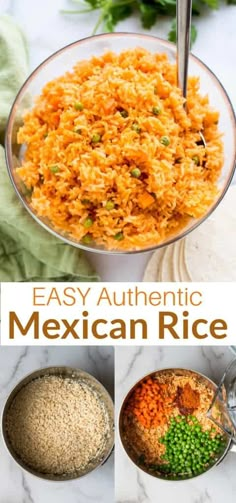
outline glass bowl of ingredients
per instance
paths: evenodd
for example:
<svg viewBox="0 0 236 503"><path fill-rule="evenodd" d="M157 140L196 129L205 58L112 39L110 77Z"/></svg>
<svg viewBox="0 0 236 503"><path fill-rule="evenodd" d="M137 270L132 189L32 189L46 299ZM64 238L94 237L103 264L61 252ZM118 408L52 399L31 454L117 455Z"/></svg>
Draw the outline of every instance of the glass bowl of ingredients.
<svg viewBox="0 0 236 503"><path fill-rule="evenodd" d="M91 375L82 370L68 367L49 367L35 371L20 381L10 394L5 404L2 417L2 434L8 452L21 468L42 479L53 481L66 481L79 478L88 474L103 464L108 458L113 448L114 442L114 416L112 399L102 384Z"/></svg>
<svg viewBox="0 0 236 503"><path fill-rule="evenodd" d="M119 431L122 444L127 454L134 464L147 473L154 477L166 480L183 480L192 478L204 473L223 460L231 446L231 440L227 434L210 419L206 416L217 388L216 384L206 377L192 370L180 369L164 369L145 376L130 390L122 405L119 418Z"/></svg>
<svg viewBox="0 0 236 503"><path fill-rule="evenodd" d="M31 75L21 89L12 107L6 133L6 152L8 171L18 196L33 218L43 227L67 243L87 250L105 253L133 253L155 249L173 242L184 236L203 222L221 201L232 179L235 160L235 119L231 103L223 87L210 69L194 56L190 55L187 108L176 84L176 50L175 45L152 36L134 34L116 33L91 37L74 43L58 51L42 63ZM205 135L206 149L200 140L200 131Z"/></svg>

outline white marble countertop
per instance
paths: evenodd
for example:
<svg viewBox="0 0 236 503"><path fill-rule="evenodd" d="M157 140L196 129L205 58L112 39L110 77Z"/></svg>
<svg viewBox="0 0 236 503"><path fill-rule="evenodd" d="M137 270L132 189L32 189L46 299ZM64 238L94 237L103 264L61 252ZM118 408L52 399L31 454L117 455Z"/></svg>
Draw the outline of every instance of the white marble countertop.
<svg viewBox="0 0 236 503"><path fill-rule="evenodd" d="M24 30L28 39L30 48L30 65L32 70L47 57L58 49L76 40L90 35L97 19L96 13L79 16L67 16L60 14L59 10L63 8L72 9L77 5L69 0L42 0L38 1L26 0L0 0L0 12L5 12L14 16ZM221 80L236 108L235 70L232 63L236 50L235 26L236 22L236 7L221 5L219 11L213 11L204 17L196 18L194 22L198 30L198 38L194 45L193 52L205 62ZM145 253L133 256L112 256L92 254L88 256L104 281L142 281L143 271L151 253ZM119 24L119 31L142 32L139 20L133 17ZM167 37L170 23L165 20L157 24L150 32L163 38Z"/></svg>
<svg viewBox="0 0 236 503"><path fill-rule="evenodd" d="M0 503L7 503L114 503L114 455L112 455L103 466L81 479L67 482L49 482L41 480L21 470L8 453L0 438ZM12 389L27 374L41 367L66 365L87 371L100 380L113 397L114 373L114 351L112 347L99 348L95 347L77 347L73 348L61 347L46 348L42 347L0 347L0 408L1 414L4 402Z"/></svg>
<svg viewBox="0 0 236 503"><path fill-rule="evenodd" d="M132 463L124 451L118 438L116 442L115 469L116 491L116 503L181 503L225 503L235 503L236 485L235 471L236 467L236 453L229 453L221 464L207 473L189 481L171 482L156 479L144 473ZM188 368L201 372L218 383L226 366L232 359L232 354L229 348L211 347L200 348L194 347L165 347L161 348L147 347L117 347L115 359L116 369L116 406L117 416L122 402L129 389L143 376L148 373L161 368L176 367Z"/></svg>

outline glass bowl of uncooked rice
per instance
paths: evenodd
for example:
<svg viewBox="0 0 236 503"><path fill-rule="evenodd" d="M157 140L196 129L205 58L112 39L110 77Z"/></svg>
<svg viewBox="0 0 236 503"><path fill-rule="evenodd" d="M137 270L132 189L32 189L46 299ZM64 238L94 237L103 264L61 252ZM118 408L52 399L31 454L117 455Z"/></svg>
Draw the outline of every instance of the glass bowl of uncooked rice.
<svg viewBox="0 0 236 503"><path fill-rule="evenodd" d="M105 462L108 458L113 448L114 442L114 424L112 399L102 384L91 375L81 370L68 367L52 367L38 370L27 376L14 388L6 402L3 413L2 424L3 439L10 454L21 467L32 474L44 479L58 481L72 480L84 476Z"/></svg>
<svg viewBox="0 0 236 503"><path fill-rule="evenodd" d="M176 82L176 50L175 45L152 36L120 33L91 37L74 43L58 51L41 64L31 75L21 89L11 110L6 135L6 151L8 171L18 196L26 208L40 225L69 244L88 250L107 253L131 253L152 250L175 241L200 224L219 204L232 179L235 159L235 120L232 106L224 89L214 74L196 56L190 55L187 108ZM200 140L199 131L205 135L206 149Z"/></svg>

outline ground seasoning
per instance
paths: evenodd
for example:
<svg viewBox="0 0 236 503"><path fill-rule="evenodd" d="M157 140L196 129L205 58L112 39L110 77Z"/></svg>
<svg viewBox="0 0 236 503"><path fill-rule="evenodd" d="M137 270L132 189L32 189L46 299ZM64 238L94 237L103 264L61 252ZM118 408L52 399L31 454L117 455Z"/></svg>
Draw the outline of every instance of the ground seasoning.
<svg viewBox="0 0 236 503"><path fill-rule="evenodd" d="M193 389L188 382L182 387L178 386L175 399L175 402L181 414L186 415L192 414L199 406L200 402L200 396L198 391Z"/></svg>

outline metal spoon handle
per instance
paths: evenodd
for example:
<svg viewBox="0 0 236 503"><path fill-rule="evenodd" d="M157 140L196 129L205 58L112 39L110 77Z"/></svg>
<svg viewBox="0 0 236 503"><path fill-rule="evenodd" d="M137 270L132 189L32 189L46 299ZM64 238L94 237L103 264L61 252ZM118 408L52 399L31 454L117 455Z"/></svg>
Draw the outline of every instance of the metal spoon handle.
<svg viewBox="0 0 236 503"><path fill-rule="evenodd" d="M190 46L191 19L192 5L192 0L177 0L177 8L176 12L177 16L177 80L178 86L181 90L185 99L187 96L187 83L188 65Z"/></svg>

